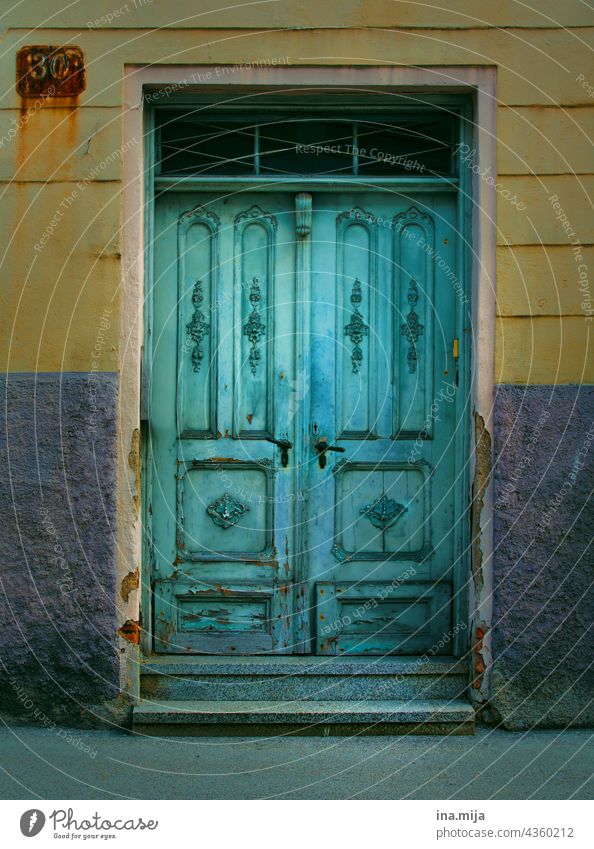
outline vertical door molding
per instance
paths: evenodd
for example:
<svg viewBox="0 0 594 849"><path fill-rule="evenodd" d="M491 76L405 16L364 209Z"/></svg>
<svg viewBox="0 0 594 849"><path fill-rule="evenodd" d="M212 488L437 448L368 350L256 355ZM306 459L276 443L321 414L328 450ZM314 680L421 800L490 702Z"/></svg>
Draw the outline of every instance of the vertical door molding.
<svg viewBox="0 0 594 849"><path fill-rule="evenodd" d="M296 304L302 307L295 310L296 356L296 398L294 403L302 405L300 417L296 409L295 448L294 454L296 467L295 478L296 493L295 508L295 541L296 553L295 584L296 626L295 631L296 653L302 654L309 651L312 637L310 617L308 616L309 598L307 589L308 569L308 538L305 521L307 514L306 496L308 481L306 469L310 451L311 401L309 386L311 378L311 305L312 283L312 196L306 192L297 194L295 199L296 211L295 231L296 235L296 287L295 296Z"/></svg>
<svg viewBox="0 0 594 849"><path fill-rule="evenodd" d="M178 433L181 437L208 438L213 436L217 429L217 387L218 329L219 255L218 240L220 223L217 214L200 206L181 214L178 223L178 310L177 373L179 385L177 408L177 423ZM189 268L188 253L195 247L200 247L201 259L201 268ZM200 238L197 245L190 245L190 234L195 227L197 231L204 229L207 234L206 238ZM201 423L192 418L205 407L206 400L206 413ZM195 403L197 392L203 403Z"/></svg>
<svg viewBox="0 0 594 849"><path fill-rule="evenodd" d="M275 258L277 223L275 217L255 204L236 215L234 223L234 313L233 340L234 354L233 381L233 435L237 438L260 438L265 435L274 436L274 392L273 369L275 353L275 309L274 296ZM251 392L258 390L265 399L265 414L249 419L250 430L244 426L248 416L253 416L253 410L244 409ZM265 234L265 246L258 245L259 231ZM245 244L246 235L254 236L255 242L249 246Z"/></svg>
<svg viewBox="0 0 594 849"><path fill-rule="evenodd" d="M394 282L393 291L394 313L396 325L393 329L394 349L394 371L396 386L400 389L395 394L395 420L394 435L416 434L422 429L433 398L433 374L434 336L433 329L435 260L435 226L433 217L413 204L406 211L395 216L392 223L394 234ZM432 424L430 420L428 426L424 429L427 437L431 437ZM407 412L406 418L402 413L403 406ZM410 272L411 265L415 271Z"/></svg>
<svg viewBox="0 0 594 849"><path fill-rule="evenodd" d="M336 356L336 421L338 438L359 438L376 435L378 414L377 405L377 381L371 378L378 366L377 345L378 334L377 291L377 222L375 216L359 207L340 212L336 220L336 295L337 299ZM345 404L344 394L347 386L351 385L355 378L357 395L364 394L366 399L365 424L361 427L347 425L346 416L351 420L354 412L360 405L356 403ZM366 246L347 245L348 232L354 228L364 230L367 241ZM358 259L366 265L365 274L357 269ZM348 259L349 248L355 254Z"/></svg>

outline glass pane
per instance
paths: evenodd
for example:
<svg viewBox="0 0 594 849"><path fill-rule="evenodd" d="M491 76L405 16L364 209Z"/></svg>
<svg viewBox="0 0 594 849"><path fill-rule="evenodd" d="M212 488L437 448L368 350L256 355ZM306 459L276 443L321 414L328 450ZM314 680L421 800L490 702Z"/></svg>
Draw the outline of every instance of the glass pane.
<svg viewBox="0 0 594 849"><path fill-rule="evenodd" d="M164 117L161 127L161 174L228 175L244 175L254 173L255 131L251 122L244 125L219 121L198 121L192 116L177 117L174 121L171 116Z"/></svg>
<svg viewBox="0 0 594 849"><path fill-rule="evenodd" d="M160 165L162 174L207 176L211 175L248 176L256 174L256 149L259 149L259 174L266 177L309 175L336 177L354 175L355 151L357 155L357 173L363 177L398 177L404 175L420 177L453 175L453 149L459 120L456 116L432 113L402 114L396 119L384 120L380 117L363 121L310 117L305 113L294 114L280 113L275 121L258 116L225 115L220 117L199 109L186 113L166 109L158 113L160 136Z"/></svg>
<svg viewBox="0 0 594 849"><path fill-rule="evenodd" d="M353 173L353 121L325 121L302 117L297 117L292 120L285 120L260 125L260 174L279 176L301 174L310 174L334 176L339 175L349 175Z"/></svg>
<svg viewBox="0 0 594 849"><path fill-rule="evenodd" d="M357 122L357 138L359 175L398 176L405 174L413 176L440 176L452 173L452 155L453 121L448 117L431 120L424 116L413 119L407 119L398 124L379 122Z"/></svg>

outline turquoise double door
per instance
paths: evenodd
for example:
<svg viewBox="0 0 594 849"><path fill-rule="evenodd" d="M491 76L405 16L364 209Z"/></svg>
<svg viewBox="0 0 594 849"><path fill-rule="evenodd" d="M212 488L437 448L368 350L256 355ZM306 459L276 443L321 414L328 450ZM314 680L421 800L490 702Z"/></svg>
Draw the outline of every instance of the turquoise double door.
<svg viewBox="0 0 594 849"><path fill-rule="evenodd" d="M459 393L457 318L461 288L457 267L456 200L449 194L409 196L368 191L245 192L223 197L208 193L166 192L156 203L152 313L148 338L151 365L146 508L154 645L156 652L234 655L256 654L403 655L450 653L459 548L461 459L456 457Z"/></svg>

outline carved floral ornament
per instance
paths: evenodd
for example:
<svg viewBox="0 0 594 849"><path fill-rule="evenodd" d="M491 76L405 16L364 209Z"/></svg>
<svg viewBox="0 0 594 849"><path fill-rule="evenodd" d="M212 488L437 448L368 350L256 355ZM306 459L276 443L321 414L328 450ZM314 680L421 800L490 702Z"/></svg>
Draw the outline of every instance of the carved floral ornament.
<svg viewBox="0 0 594 849"><path fill-rule="evenodd" d="M206 511L216 525L223 529L227 529L235 525L244 514L249 511L249 507L238 500L228 493L225 493L208 506L207 505Z"/></svg>
<svg viewBox="0 0 594 849"><path fill-rule="evenodd" d="M266 325L262 320L260 307L263 299L263 292L267 291L266 284L259 277L254 277L249 284L249 293L248 297L251 307L251 311L243 325L242 332L250 344L250 351L248 357L249 367L252 375L256 375L262 356L260 345L262 339L266 334ZM258 205L253 205L248 209L241 212L234 218L236 255L240 256L242 249L242 237L246 228L253 225L261 226L267 232L268 256L272 256L277 225L276 217L262 210ZM242 282L242 286L247 284Z"/></svg>
<svg viewBox="0 0 594 849"><path fill-rule="evenodd" d="M378 219L371 213L364 210L360 207L355 207L350 210L340 213L337 217L337 226L347 226L352 223L361 222L372 228L377 224Z"/></svg>
<svg viewBox="0 0 594 849"><path fill-rule="evenodd" d="M250 284L250 290L249 299L252 309L246 322L243 327L243 335L245 335L250 343L250 352L248 358L251 373L255 376L261 358L260 341L266 334L266 324L261 320L260 307L262 296L259 278L254 278Z"/></svg>
<svg viewBox="0 0 594 849"><path fill-rule="evenodd" d="M410 308L405 321L401 325L400 329L401 335L405 337L409 345L407 355L408 371L412 374L416 372L419 358L418 341L424 333L424 325L420 322L416 307L419 300L419 293L417 281L411 277L407 297ZM407 210L395 216L393 220L393 226L396 234L403 234L411 223L420 228L423 234L424 246L430 256L434 245L434 222L430 215L413 205Z"/></svg>
<svg viewBox="0 0 594 849"><path fill-rule="evenodd" d="M191 319L185 327L187 337L194 342L191 352L192 367L194 372L199 372L204 356L204 351L202 345L204 338L210 333L211 327L202 309L204 299L203 280L196 280L192 290L192 299L193 313ZM216 254L216 241L220 223L217 214L200 205L183 213L178 220L179 253L183 268L185 268L188 248L188 235L195 225L204 225L208 229L210 241ZM185 271L182 276L185 282Z"/></svg>
<svg viewBox="0 0 594 849"><path fill-rule="evenodd" d="M344 328L345 335L350 338L353 345L351 356L352 370L352 374L359 374L363 358L363 352L361 348L361 343L368 335L369 331L369 327L365 322L359 308L362 302L362 296L361 283L357 278L353 285L350 301L353 307L353 311L349 322Z"/></svg>
<svg viewBox="0 0 594 849"><path fill-rule="evenodd" d="M390 498L384 492L378 499L360 508L359 513L371 522L371 524L381 532L385 531L398 521L408 508L404 505ZM331 549L331 554L340 564L357 557L357 552L347 552L339 542L334 542ZM406 558L411 559L418 559L415 553L406 552ZM423 551L423 558L427 552Z"/></svg>
<svg viewBox="0 0 594 849"><path fill-rule="evenodd" d="M190 322L186 323L186 331L187 335L194 343L191 355L192 364L194 372L199 372L204 355L202 344L203 339L210 333L210 325L206 320L205 316L201 308L204 298L202 287L202 281L198 280L194 285L192 295L193 314Z"/></svg>
<svg viewBox="0 0 594 849"><path fill-rule="evenodd" d="M344 332L353 344L351 355L352 373L356 375L360 372L363 361L363 351L360 345L369 334L369 326L365 321L360 309L363 299L362 282L356 277L349 299L353 307L350 321L344 326ZM355 224L361 224L368 231L372 253L375 253L375 232L377 221L375 216L359 207L354 207L353 209L340 213L336 220L339 240L344 239L344 235L347 228Z"/></svg>
<svg viewBox="0 0 594 849"><path fill-rule="evenodd" d="M409 373L415 373L417 368L418 358L417 344L419 339L424 334L424 326L420 323L418 314L415 309L419 299L418 287L414 278L411 278L407 298L410 309L405 321L401 326L401 333L407 340L409 344L407 358Z"/></svg>
<svg viewBox="0 0 594 849"><path fill-rule="evenodd" d="M398 232L403 230L410 222L418 224L425 229L425 237L427 241L433 243L434 224L431 216L417 208L413 205L407 210L395 216L393 220L393 227Z"/></svg>
<svg viewBox="0 0 594 849"><path fill-rule="evenodd" d="M240 229L247 224L257 221L262 224L272 233L277 229L277 222L274 216L266 212L256 205L252 205L249 209L241 212L235 217L235 227Z"/></svg>
<svg viewBox="0 0 594 849"><path fill-rule="evenodd" d="M368 518L373 526L383 531L390 527L408 508L392 499L388 498L384 493L376 501L366 505L359 510L360 514Z"/></svg>

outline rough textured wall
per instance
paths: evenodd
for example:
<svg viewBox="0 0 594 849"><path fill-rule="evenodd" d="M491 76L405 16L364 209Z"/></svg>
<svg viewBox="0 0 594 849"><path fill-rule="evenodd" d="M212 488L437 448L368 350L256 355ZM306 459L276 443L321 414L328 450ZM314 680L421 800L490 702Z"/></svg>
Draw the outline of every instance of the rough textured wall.
<svg viewBox="0 0 594 849"><path fill-rule="evenodd" d="M71 9L57 10L51 0L34 0L7 13L0 70L3 79L14 80L16 50L26 44L78 44L87 62L87 89L70 103L55 97L38 110L19 98L13 84L6 87L0 99L0 152L0 241L9 245L2 267L10 282L2 296L0 351L12 370L60 369L56 339L64 346L64 368L84 371L84 327L89 315L117 293L121 202L122 76L125 64L239 65L279 60L295 66L366 64L488 66L497 68L498 137L497 142L497 293L498 297L497 382L510 383L594 382L594 360L585 356L588 328L583 321L585 294L580 287L571 241L549 199L555 195L583 249L583 263L594 265L594 170L590 140L594 124L594 14L580 2L547 3L531 9L520 3L456 2L441 10L424 3L372 2L277 2L237 4L231 10L193 2L130 4L114 19L112 0L78 2ZM19 249L42 238L65 197L76 191L77 179L86 185L51 237L52 263L37 262L32 274L32 252ZM31 317L30 304L43 317L47 305L52 319L50 329ZM107 368L118 369L117 339ZM36 364L37 340L45 361ZM526 208L520 209L508 200L515 195ZM80 320L70 322L73 304ZM10 335L16 313L16 334Z"/></svg>
<svg viewBox="0 0 594 849"><path fill-rule="evenodd" d="M508 728L570 724L589 725L594 724L594 671L592 667L592 623L594 619L594 550L592 546L592 524L591 499L594 486L594 387L563 386L535 387L498 386L495 407L495 463L494 652L492 703Z"/></svg>
<svg viewBox="0 0 594 849"><path fill-rule="evenodd" d="M64 374L11 375L1 381L3 408L0 432L0 515L0 551L4 594L0 604L0 706L37 722L41 715L85 722L106 714L105 704L118 696L118 665L116 656L115 579L115 459L117 380L115 374Z"/></svg>
<svg viewBox="0 0 594 849"><path fill-rule="evenodd" d="M593 172L591 138L594 127L593 11L579 0L544 0L535 9L524 3L455 0L446 6L381 0L309 0L235 4L227 10L216 0L136 3L114 4L113 0L84 0L58 10L55 0L29 0L6 11L0 73L7 82L0 94L0 232L2 275L0 291L0 359L10 376L8 397L10 460L17 463L14 515L5 457L0 456L4 523L0 533L9 604L27 628L7 630L0 656L42 700L55 688L50 675L87 704L112 698L116 679L115 615L110 604L116 596L114 524L115 378L109 373L102 382L106 412L100 447L103 501L93 500L95 460L85 426L85 374L115 372L120 364L118 297L120 274L122 75L126 63L237 65L288 57L289 65L399 64L437 66L485 65L497 68L497 294L499 314L496 380L503 384L541 384L542 390L499 387L495 443L502 456L496 468L498 492L511 481L539 414L539 400L551 394L550 383L594 383L594 359L589 354L585 299L570 238L550 200L553 194L575 233L588 269L594 267ZM530 614L551 598L585 532L573 530L558 552L551 548L556 520L521 559L518 549L555 488L583 434L589 406L583 390L560 388L537 455L516 486L516 506L505 503L496 514L497 549L495 561L496 597L494 704L513 726L528 723L579 668L583 639L567 661L567 671L552 668L584 626L584 606L556 632L565 603L576 599L585 571L559 588L559 606L549 603L529 628ZM14 84L16 50L30 44L79 44L87 62L87 90L72 101L50 100L38 109L18 97ZM64 597L52 567L52 522L68 560L88 581L76 585L81 597ZM98 367L91 363L97 322L106 306L114 312ZM583 677L563 702L548 713L552 721L562 721L583 703ZM558 509L576 515L583 503L585 471ZM82 376L44 377L37 385L22 372L80 372ZM63 454L55 413L65 404ZM558 463L531 489L559 445ZM80 525L93 569L91 573L76 532ZM72 512L62 476L69 468ZM33 433L35 407L44 426ZM121 433L121 444L130 446L134 434ZM511 204L505 194L517 196L526 209ZM21 551L17 518L29 564ZM530 501L518 522L518 505ZM41 502L40 477L48 490ZM6 601L1 615L13 616ZM44 524L40 508L49 508Z"/></svg>

